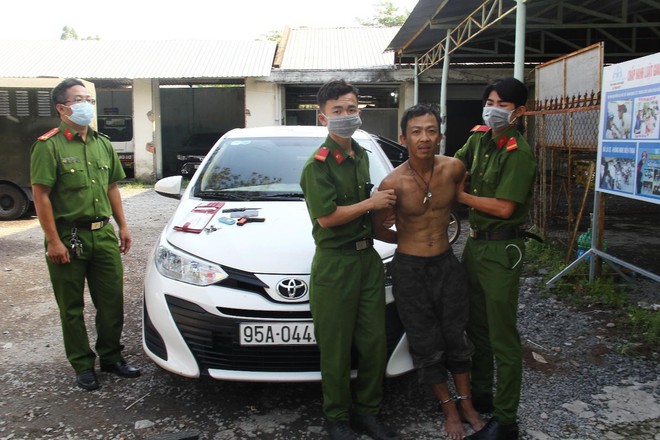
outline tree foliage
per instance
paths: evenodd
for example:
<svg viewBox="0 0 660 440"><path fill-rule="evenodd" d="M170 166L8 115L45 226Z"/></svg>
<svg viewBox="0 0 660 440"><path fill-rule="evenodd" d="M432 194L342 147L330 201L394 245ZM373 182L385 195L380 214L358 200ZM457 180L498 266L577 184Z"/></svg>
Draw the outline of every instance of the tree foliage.
<svg viewBox="0 0 660 440"><path fill-rule="evenodd" d="M88 36L84 38L80 38L74 28L69 26L64 26L61 35L60 40L100 40L100 37L98 35L93 37L92 36Z"/></svg>
<svg viewBox="0 0 660 440"><path fill-rule="evenodd" d="M411 12L407 10L400 12L399 7L395 5L390 1L383 0L375 5L376 12L375 16L367 20L363 20L357 17L357 21L364 26L374 26L391 27L402 26Z"/></svg>
<svg viewBox="0 0 660 440"><path fill-rule="evenodd" d="M63 40L78 40L79 38L74 28L68 26L64 26L60 39Z"/></svg>

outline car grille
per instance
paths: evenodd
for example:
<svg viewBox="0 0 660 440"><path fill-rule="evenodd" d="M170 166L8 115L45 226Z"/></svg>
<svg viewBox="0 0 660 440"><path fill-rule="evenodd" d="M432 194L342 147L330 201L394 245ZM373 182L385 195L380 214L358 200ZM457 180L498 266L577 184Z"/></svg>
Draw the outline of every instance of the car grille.
<svg viewBox="0 0 660 440"><path fill-rule="evenodd" d="M166 294L167 304L177 327L196 360L203 374L208 374L208 369L218 369L244 371L283 372L300 372L319 371L319 352L317 346L268 346L244 347L240 345L238 325L246 319L236 319L217 316L209 313L195 304ZM391 353L403 334L403 329L395 307L392 303L387 308L387 334L388 354ZM292 314L292 318L300 320ZM280 313L277 318L282 318Z"/></svg>

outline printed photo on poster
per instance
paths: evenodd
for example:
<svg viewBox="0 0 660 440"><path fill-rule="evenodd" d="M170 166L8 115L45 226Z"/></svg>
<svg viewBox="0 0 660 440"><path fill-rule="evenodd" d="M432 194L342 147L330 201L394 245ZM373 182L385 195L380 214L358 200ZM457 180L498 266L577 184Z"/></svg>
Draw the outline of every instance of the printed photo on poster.
<svg viewBox="0 0 660 440"><path fill-rule="evenodd" d="M631 135L632 118L630 111L632 107L632 100L618 100L608 102L607 107L607 117L605 135L605 139L630 139Z"/></svg>
<svg viewBox="0 0 660 440"><path fill-rule="evenodd" d="M636 168L636 194L641 195L655 197L660 197L660 144L655 144L655 148L641 148L638 155L638 160Z"/></svg>
<svg viewBox="0 0 660 440"><path fill-rule="evenodd" d="M634 102L635 114L633 125L633 139L658 139L660 134L660 114L659 107L660 95L654 95L652 96L636 98Z"/></svg>

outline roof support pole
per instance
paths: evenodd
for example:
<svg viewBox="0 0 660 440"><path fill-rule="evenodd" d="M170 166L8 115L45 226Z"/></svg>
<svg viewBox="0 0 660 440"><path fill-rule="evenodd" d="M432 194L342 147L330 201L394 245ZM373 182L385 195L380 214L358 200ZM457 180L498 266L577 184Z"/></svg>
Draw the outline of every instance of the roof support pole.
<svg viewBox="0 0 660 440"><path fill-rule="evenodd" d="M413 103L414 105L418 104L418 89L419 85L418 66L418 58L419 57L415 56L414 71L414 77L413 75L414 80L413 95Z"/></svg>
<svg viewBox="0 0 660 440"><path fill-rule="evenodd" d="M515 44L514 67L514 77L524 83L524 71L525 49L526 10L526 0L516 0L517 5L516 10L516 23Z"/></svg>
<svg viewBox="0 0 660 440"><path fill-rule="evenodd" d="M440 101L441 127L439 127L442 135L439 147L439 154L444 155L446 148L446 136L445 138L447 115L447 88L449 64L450 54L449 55L451 29L447 29L447 34L444 58L443 61L443 65L441 82Z"/></svg>

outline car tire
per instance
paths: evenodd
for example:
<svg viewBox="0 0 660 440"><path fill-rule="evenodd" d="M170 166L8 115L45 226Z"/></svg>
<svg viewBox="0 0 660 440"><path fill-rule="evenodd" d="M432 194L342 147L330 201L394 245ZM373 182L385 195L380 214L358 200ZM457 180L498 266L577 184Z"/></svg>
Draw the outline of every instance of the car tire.
<svg viewBox="0 0 660 440"><path fill-rule="evenodd" d="M14 220L24 215L27 211L29 207L29 199L22 191L14 186L6 184L0 184L0 220Z"/></svg>

